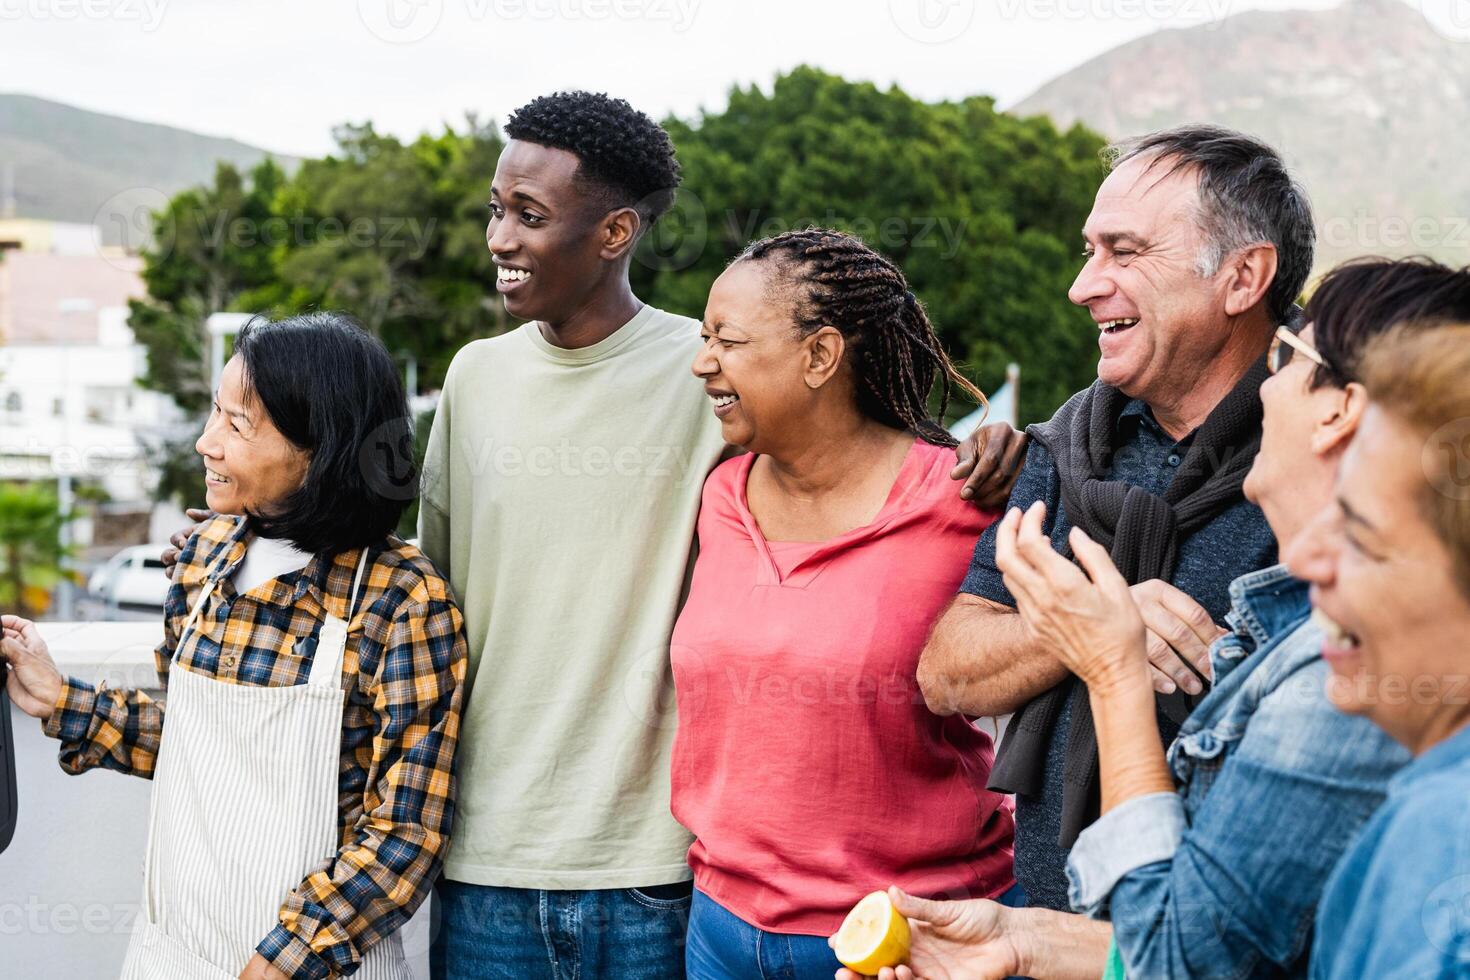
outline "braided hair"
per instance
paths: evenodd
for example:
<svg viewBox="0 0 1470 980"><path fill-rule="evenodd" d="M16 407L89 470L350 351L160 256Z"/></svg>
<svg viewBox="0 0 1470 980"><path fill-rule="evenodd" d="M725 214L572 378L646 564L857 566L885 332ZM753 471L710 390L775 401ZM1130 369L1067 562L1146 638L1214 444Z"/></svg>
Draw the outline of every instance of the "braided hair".
<svg viewBox="0 0 1470 980"><path fill-rule="evenodd" d="M941 384L939 416L943 416L955 387L985 406L985 396L956 369L945 353L920 301L911 292L901 270L894 263L848 233L810 227L751 242L732 262L757 261L769 266L769 282L794 300L794 320L803 338L828 325L840 330L848 345L850 361L856 373L859 408L868 417L891 427L914 432L930 444L954 447L958 441L929 413L928 398L937 376Z"/></svg>

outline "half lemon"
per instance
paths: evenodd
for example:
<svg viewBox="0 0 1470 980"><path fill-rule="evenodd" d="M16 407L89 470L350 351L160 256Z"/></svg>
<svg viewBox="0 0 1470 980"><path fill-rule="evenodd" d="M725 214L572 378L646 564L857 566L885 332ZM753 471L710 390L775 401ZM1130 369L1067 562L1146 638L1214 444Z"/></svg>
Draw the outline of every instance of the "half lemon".
<svg viewBox="0 0 1470 980"><path fill-rule="evenodd" d="M849 912L835 938L835 953L839 961L853 971L866 976L875 976L882 967L894 967L905 961L910 950L910 930L907 920L894 907L886 892L880 891L867 895Z"/></svg>

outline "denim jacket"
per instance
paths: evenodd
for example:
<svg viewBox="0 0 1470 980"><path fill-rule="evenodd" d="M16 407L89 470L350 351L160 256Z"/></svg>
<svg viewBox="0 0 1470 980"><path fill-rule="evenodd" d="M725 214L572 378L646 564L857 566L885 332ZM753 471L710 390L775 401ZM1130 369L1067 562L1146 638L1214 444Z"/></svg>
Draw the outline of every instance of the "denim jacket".
<svg viewBox="0 0 1470 980"><path fill-rule="evenodd" d="M1113 921L1115 938L1129 977L1194 977L1227 978L1305 976L1315 908L1328 874L1357 831L1383 800L1389 778L1408 761L1407 753L1368 721L1339 713L1325 695L1329 669L1320 654L1322 635L1309 618L1308 588L1279 565L1237 578L1231 585L1230 631L1211 650L1215 686L1184 724L1168 755L1178 792L1143 795L1111 810L1082 834L1070 857L1068 869L1073 908Z"/></svg>
<svg viewBox="0 0 1470 980"><path fill-rule="evenodd" d="M1470 730L1468 726L1418 757L1391 781L1387 801L1373 817L1329 879L1321 905L1312 961L1313 980L1355 980L1366 977L1382 980L1445 980L1470 976L1470 801Z"/></svg>

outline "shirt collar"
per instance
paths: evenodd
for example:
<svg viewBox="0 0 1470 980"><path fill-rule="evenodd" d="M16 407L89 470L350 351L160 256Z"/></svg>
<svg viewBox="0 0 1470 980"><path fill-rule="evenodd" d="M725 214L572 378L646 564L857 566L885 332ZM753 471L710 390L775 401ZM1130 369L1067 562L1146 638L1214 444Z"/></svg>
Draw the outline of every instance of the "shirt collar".
<svg viewBox="0 0 1470 980"><path fill-rule="evenodd" d="M353 562L353 571L358 552L354 549L330 559L316 553L302 569L282 577L283 582L272 595L270 601L277 602L282 599L290 575L295 575L294 584L290 586L289 601L293 606L309 593L320 607L327 608L325 597L332 568L350 558ZM210 567L209 578L217 582L217 586L225 596L234 595L232 577L245 557L250 531L248 520L243 516L236 518L236 528L216 549L209 559Z"/></svg>
<svg viewBox="0 0 1470 980"><path fill-rule="evenodd" d="M1232 581L1229 587L1232 608L1259 648L1272 638L1299 624L1310 614L1309 585L1293 576L1283 563L1245 574Z"/></svg>
<svg viewBox="0 0 1470 980"><path fill-rule="evenodd" d="M1444 770L1470 765L1470 725L1467 725L1449 738L1434 746L1413 760L1390 779L1390 791L1395 794L1407 791L1412 785Z"/></svg>
<svg viewBox="0 0 1470 980"><path fill-rule="evenodd" d="M246 550L246 539L250 533L247 519L242 516L234 518L235 528L230 535L217 545L206 560L208 564L208 579L217 583L230 578L243 560Z"/></svg>

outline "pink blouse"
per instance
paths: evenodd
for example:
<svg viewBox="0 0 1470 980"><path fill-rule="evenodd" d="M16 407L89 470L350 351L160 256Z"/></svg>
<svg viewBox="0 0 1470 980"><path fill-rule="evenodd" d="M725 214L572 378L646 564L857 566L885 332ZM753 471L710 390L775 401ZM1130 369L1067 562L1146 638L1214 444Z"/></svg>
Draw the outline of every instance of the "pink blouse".
<svg viewBox="0 0 1470 980"><path fill-rule="evenodd" d="M995 897L1012 886L1012 814L1008 799L985 788L994 755L991 739L960 716L940 717L928 711L916 681L917 661L933 623L956 593L980 532L998 516L962 500L950 478L954 451L915 440L886 502L872 523L824 542L766 542L747 505L746 482L755 456L741 456L717 467L705 485L698 527L700 549L687 602L674 630L672 655L679 713L672 774L673 815L698 838L688 852L697 887L743 920L768 931L817 935L835 933L847 911L865 894L894 883L920 896L950 898Z"/></svg>

